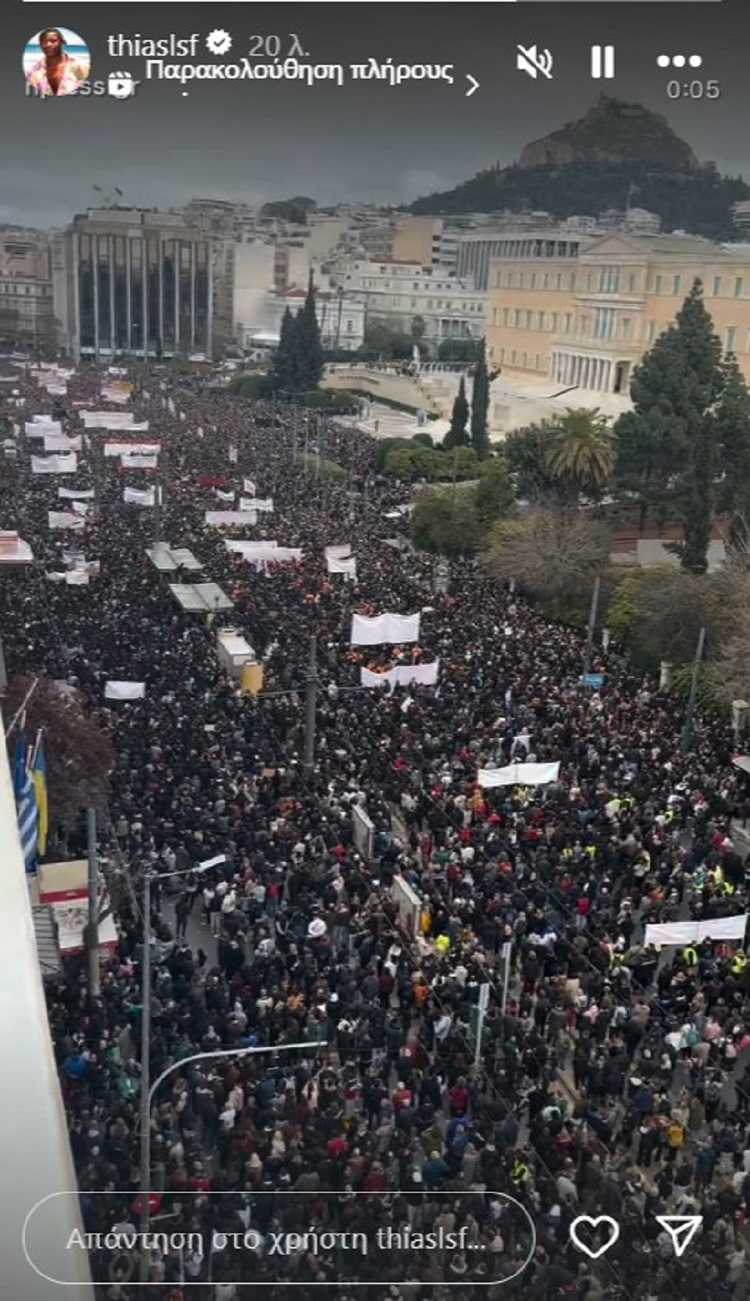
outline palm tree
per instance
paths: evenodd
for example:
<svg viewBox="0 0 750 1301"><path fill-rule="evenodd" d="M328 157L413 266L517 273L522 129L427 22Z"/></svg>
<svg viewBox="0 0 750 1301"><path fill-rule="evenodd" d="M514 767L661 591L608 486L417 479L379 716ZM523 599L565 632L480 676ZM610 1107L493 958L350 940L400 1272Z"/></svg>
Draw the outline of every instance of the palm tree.
<svg viewBox="0 0 750 1301"><path fill-rule="evenodd" d="M547 467L551 475L562 484L568 483L577 493L600 493L612 475L615 461L615 446L613 434L607 420L598 409L567 409L565 414L555 422L552 430L547 460Z"/></svg>

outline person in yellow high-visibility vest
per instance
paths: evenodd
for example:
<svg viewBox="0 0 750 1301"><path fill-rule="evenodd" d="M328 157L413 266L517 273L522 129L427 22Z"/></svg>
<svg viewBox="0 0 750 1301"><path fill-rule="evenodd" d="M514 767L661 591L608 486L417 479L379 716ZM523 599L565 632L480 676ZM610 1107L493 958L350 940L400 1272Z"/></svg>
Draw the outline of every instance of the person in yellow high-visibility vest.
<svg viewBox="0 0 750 1301"><path fill-rule="evenodd" d="M451 946L450 938L444 934L440 934L435 940L435 949L441 956L447 953Z"/></svg>

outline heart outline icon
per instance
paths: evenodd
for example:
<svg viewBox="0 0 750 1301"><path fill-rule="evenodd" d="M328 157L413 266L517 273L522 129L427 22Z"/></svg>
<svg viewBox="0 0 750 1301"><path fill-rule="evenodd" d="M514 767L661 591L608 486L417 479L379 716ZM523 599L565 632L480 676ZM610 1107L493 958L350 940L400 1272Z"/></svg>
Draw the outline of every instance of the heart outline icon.
<svg viewBox="0 0 750 1301"><path fill-rule="evenodd" d="M570 1239L576 1248L593 1260L597 1259L606 1253L618 1240L620 1236L620 1225L609 1215L592 1216L582 1215L572 1221L570 1228ZM601 1225L608 1225L611 1229L611 1235L606 1243L594 1251L579 1239L577 1230L580 1225L590 1226L594 1231Z"/></svg>

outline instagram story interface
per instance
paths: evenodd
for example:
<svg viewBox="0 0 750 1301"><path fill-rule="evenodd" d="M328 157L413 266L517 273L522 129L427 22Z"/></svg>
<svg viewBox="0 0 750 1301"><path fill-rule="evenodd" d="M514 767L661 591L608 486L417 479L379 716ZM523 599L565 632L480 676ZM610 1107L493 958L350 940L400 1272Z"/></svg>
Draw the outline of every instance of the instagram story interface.
<svg viewBox="0 0 750 1301"><path fill-rule="evenodd" d="M607 0L455 6L45 5L15 2L5 41L0 242L0 706L6 742L0 777L6 979L4 1274L14 1301L242 1301L257 1296L405 1301L737 1301L750 1295L750 738L750 180L746 16L735 0Z"/></svg>

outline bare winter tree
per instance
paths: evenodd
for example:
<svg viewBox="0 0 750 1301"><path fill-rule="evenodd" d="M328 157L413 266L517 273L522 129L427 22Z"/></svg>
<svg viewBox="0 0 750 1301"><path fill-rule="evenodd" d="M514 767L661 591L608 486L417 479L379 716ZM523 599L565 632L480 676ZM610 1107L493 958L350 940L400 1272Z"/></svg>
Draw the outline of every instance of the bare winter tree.
<svg viewBox="0 0 750 1301"><path fill-rule="evenodd" d="M25 733L30 748L40 728L44 733L44 747L48 773L47 779L51 829L57 824L68 830L74 825L83 809L90 807L102 812L106 807L111 777L115 764L115 753L109 738L86 713L80 695L66 691L53 680L42 678L29 698L25 710ZM35 680L30 677L17 677L10 680L5 705L5 716L8 723L21 707ZM12 758L16 742L17 730L9 738L9 753Z"/></svg>
<svg viewBox="0 0 750 1301"><path fill-rule="evenodd" d="M606 528L589 520L553 511L535 510L519 519L499 524L493 532L490 547L485 557L486 566L499 581L507 582L511 579L540 599L557 601L580 597L590 593L595 578L609 563L609 538Z"/></svg>

